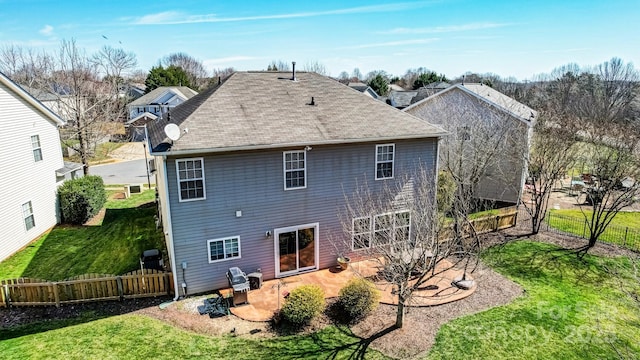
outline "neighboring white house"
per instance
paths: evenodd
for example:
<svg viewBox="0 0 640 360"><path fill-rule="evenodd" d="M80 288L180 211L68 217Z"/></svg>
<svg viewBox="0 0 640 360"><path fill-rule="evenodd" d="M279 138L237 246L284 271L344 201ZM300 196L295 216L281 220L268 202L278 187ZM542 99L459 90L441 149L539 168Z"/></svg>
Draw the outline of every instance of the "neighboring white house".
<svg viewBox="0 0 640 360"><path fill-rule="evenodd" d="M197 92L187 87L183 86L181 87L159 87L151 91L147 94L134 100L128 105L129 111L129 119L126 124L129 130L132 141L141 141L145 139L144 130L144 125L148 122L162 117L171 109L198 94Z"/></svg>
<svg viewBox="0 0 640 360"><path fill-rule="evenodd" d="M0 155L0 165L3 170L0 174L0 228L2 232L0 239L0 261L8 257L51 228L59 222L59 216L57 200L57 187L64 178L64 166L58 127L64 124L63 120L31 95L0 72L0 141L6 148Z"/></svg>

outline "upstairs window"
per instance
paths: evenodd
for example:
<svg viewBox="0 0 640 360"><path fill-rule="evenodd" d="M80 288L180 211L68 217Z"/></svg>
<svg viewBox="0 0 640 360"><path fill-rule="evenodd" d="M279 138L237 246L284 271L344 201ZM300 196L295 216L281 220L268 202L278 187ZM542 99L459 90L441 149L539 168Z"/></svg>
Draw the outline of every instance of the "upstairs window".
<svg viewBox="0 0 640 360"><path fill-rule="evenodd" d="M23 217L25 224L26 229L27 231L35 227L35 223L32 205L31 201L27 201L29 202L23 204L22 207Z"/></svg>
<svg viewBox="0 0 640 360"><path fill-rule="evenodd" d="M376 180L393 178L394 164L394 160L395 144L384 144L382 145L376 145Z"/></svg>
<svg viewBox="0 0 640 360"><path fill-rule="evenodd" d="M31 136L31 141L34 159L35 163L43 160L42 151L40 142L39 135L35 135Z"/></svg>
<svg viewBox="0 0 640 360"><path fill-rule="evenodd" d="M179 190L179 202L206 199L205 192L204 165L203 158L193 158L189 159L182 159L176 160L176 165Z"/></svg>
<svg viewBox="0 0 640 360"><path fill-rule="evenodd" d="M284 183L284 189L287 190L293 189L306 188L306 155L305 151L288 151L283 153Z"/></svg>

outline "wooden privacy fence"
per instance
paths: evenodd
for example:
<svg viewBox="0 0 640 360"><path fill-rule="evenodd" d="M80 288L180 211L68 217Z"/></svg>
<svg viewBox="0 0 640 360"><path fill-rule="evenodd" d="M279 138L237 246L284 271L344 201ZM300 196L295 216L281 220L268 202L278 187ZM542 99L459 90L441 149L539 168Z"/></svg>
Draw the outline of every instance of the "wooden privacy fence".
<svg viewBox="0 0 640 360"><path fill-rule="evenodd" d="M469 223L463 225L464 227L473 226L477 234L481 234L505 229L516 226L518 216L516 206L509 207L500 209L498 215L492 215L476 219L470 220ZM453 224L443 229L443 230L440 236L441 240L445 240L453 238L454 235ZM462 230L465 233L470 233L470 229L466 228Z"/></svg>
<svg viewBox="0 0 640 360"><path fill-rule="evenodd" d="M92 274L81 275L67 280L54 282L38 279L23 278L0 281L0 307L39 305L55 305L91 302L103 300L119 300L133 298L158 296L172 294L174 290L172 273L149 269L132 271L119 277L114 275Z"/></svg>

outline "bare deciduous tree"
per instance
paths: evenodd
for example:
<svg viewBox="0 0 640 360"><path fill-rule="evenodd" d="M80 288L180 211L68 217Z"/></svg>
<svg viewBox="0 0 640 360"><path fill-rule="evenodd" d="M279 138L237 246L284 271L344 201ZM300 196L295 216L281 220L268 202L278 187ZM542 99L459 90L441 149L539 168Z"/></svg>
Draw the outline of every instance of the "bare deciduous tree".
<svg viewBox="0 0 640 360"><path fill-rule="evenodd" d="M291 69L291 64L285 61L281 60L274 60L270 62L268 66L267 71L290 71Z"/></svg>
<svg viewBox="0 0 640 360"><path fill-rule="evenodd" d="M98 140L109 134L114 121L121 117L123 106L118 96L119 79L127 70L135 65L135 56L122 50L106 47L94 56L88 56L83 49L79 48L74 40L63 40L56 54L39 53L16 47L5 47L0 54L3 70L9 69L12 73L8 74L16 82L29 86L34 96L47 96L47 105L55 112L67 121L67 126L61 131L63 143L78 153L84 166L85 174L88 174L89 160Z"/></svg>
<svg viewBox="0 0 640 360"><path fill-rule="evenodd" d="M186 72L189 77L189 82L199 89L205 87L208 81L209 74L202 62L187 54L182 52L180 52L167 55L163 60L164 67L174 66L182 68Z"/></svg>
<svg viewBox="0 0 640 360"><path fill-rule="evenodd" d="M125 90L128 85L126 78L129 72L133 70L137 64L137 60L135 54L118 48L113 48L109 46L104 46L100 51L92 56L91 60L95 65L97 70L102 77L102 82L109 84L106 88L110 94L109 96L114 100L110 107L113 111L111 118L112 121L119 120L126 121L126 103L129 99L120 97L120 93Z"/></svg>
<svg viewBox="0 0 640 360"><path fill-rule="evenodd" d="M550 119L546 113L541 113L534 128L531 153L527 160L527 164L531 181L527 186L522 205L531 218L531 233L536 235L545 219L551 194L557 182L563 178L566 172L574 162L576 157L576 133L568 129L567 123L559 124Z"/></svg>
<svg viewBox="0 0 640 360"><path fill-rule="evenodd" d="M411 302L412 296L430 280L443 275L445 272L456 269L471 273L475 268L479 246L477 237L472 233L465 234L464 241L459 243L447 238L444 232L445 220L436 210L435 180L432 172L421 168L410 174L401 175L395 185L377 188L366 183L360 185L351 193L345 194L346 207L339 213L345 236L339 237L338 247L375 262L379 270L377 279L392 286L398 301L395 327L403 327L407 307Z"/></svg>
<svg viewBox="0 0 640 360"><path fill-rule="evenodd" d="M222 68L214 69L213 72L213 76L217 84L218 79L222 80L226 78L232 74L236 71L233 67L228 67L226 68Z"/></svg>
<svg viewBox="0 0 640 360"><path fill-rule="evenodd" d="M596 242L620 211L635 202L640 193L640 134L640 119L635 101L640 79L640 75L633 65L614 57L609 61L582 72L578 78L579 88L573 109L580 121L581 127L579 134L582 140L580 147L589 169L598 180L586 191L586 198L591 205L589 212L582 210L587 223L589 234L588 244L579 250L579 254L587 252Z"/></svg>
<svg viewBox="0 0 640 360"><path fill-rule="evenodd" d="M309 61L303 66L303 70L309 72L313 72L317 73L321 75L328 76L328 71L326 67L321 63L317 61Z"/></svg>

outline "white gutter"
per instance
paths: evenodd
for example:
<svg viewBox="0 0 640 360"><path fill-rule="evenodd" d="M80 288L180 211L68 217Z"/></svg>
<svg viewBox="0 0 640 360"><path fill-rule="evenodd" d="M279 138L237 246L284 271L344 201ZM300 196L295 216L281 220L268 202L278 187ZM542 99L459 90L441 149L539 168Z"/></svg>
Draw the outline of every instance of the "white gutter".
<svg viewBox="0 0 640 360"><path fill-rule="evenodd" d="M151 156L184 155L192 155L206 153L217 153L238 151L259 150L278 149L292 147L300 147L311 146L344 144L361 143L389 141L400 140L422 139L429 138L439 138L450 134L445 131L440 131L432 134L416 136L417 135L399 136L383 137L367 139L342 139L318 141L311 141L295 143L270 144L258 145L231 146L227 147L194 149L157 152L150 151Z"/></svg>

